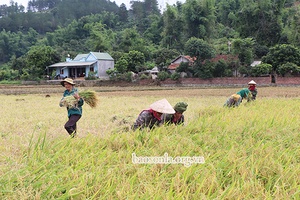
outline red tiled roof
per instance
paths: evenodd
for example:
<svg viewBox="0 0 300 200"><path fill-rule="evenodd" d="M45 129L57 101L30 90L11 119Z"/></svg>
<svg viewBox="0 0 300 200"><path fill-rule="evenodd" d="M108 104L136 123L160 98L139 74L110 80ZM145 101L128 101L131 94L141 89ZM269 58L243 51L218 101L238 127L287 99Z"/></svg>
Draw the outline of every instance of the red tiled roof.
<svg viewBox="0 0 300 200"><path fill-rule="evenodd" d="M169 70L174 70L181 64L179 63L174 63L175 61L182 57L183 57L188 60L189 64L191 65L196 59L195 57L193 58L187 55L184 56L182 55L174 59L168 67Z"/></svg>
<svg viewBox="0 0 300 200"><path fill-rule="evenodd" d="M168 69L173 70L174 70L181 64L179 63L171 63L168 67Z"/></svg>
<svg viewBox="0 0 300 200"><path fill-rule="evenodd" d="M185 58L189 60L189 61L193 63L196 59L195 57L193 58L187 55L183 57L185 57Z"/></svg>

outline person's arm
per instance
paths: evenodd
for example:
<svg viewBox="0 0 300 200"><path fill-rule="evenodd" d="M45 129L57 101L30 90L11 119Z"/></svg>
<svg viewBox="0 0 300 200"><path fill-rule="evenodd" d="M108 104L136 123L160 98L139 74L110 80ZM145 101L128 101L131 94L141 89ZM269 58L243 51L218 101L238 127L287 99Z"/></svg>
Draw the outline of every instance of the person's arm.
<svg viewBox="0 0 300 200"><path fill-rule="evenodd" d="M64 92L63 96L60 101L59 104L60 107L66 107L66 100L64 99L65 95L65 94Z"/></svg>
<svg viewBox="0 0 300 200"><path fill-rule="evenodd" d="M148 114L147 111L143 111L139 114L138 119L137 117L135 124L134 122L133 128L134 130L139 129L143 129L146 125L147 127L147 118Z"/></svg>
<svg viewBox="0 0 300 200"><path fill-rule="evenodd" d="M84 104L84 100L80 97L78 93L76 93L73 95L74 97L78 102L78 106L82 106Z"/></svg>

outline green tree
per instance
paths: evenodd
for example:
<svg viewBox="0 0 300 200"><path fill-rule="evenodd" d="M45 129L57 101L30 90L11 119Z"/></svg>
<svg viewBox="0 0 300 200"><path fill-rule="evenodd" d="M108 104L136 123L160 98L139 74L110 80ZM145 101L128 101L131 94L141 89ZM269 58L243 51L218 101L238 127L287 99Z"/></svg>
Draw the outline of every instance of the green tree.
<svg viewBox="0 0 300 200"><path fill-rule="evenodd" d="M180 51L183 45L182 39L183 35L183 28L182 28L184 25L183 20L181 16L181 14L176 7L171 6L167 5L167 8L163 16L163 23L162 40L161 42L163 47L172 49L176 49Z"/></svg>
<svg viewBox="0 0 300 200"><path fill-rule="evenodd" d="M239 38L232 41L233 51L234 54L238 54L238 57L241 63L241 65L248 66L251 64L254 58L254 49L253 49L255 42L253 39L254 38L247 38L243 39Z"/></svg>
<svg viewBox="0 0 300 200"><path fill-rule="evenodd" d="M56 63L60 61L60 57L58 53L54 51L52 47L48 46L33 46L29 51L26 56L26 61L27 59L26 66L26 71L30 74L30 78L34 79L38 79L42 77L44 75L46 75L46 67L54 63Z"/></svg>
<svg viewBox="0 0 300 200"><path fill-rule="evenodd" d="M121 59L120 59L116 62L115 67L119 73L123 73L127 72L128 67L127 56L123 56L125 57L121 57Z"/></svg>
<svg viewBox="0 0 300 200"><path fill-rule="evenodd" d="M160 69L161 70L166 66L170 64L171 61L177 57L177 56L181 54L176 50L174 49L162 48L154 51L153 55L155 58L155 63Z"/></svg>
<svg viewBox="0 0 300 200"><path fill-rule="evenodd" d="M266 63L262 63L262 64L257 65L253 67L252 66L251 72L251 76L258 77L258 76L267 75L271 73L272 69L272 65Z"/></svg>
<svg viewBox="0 0 300 200"><path fill-rule="evenodd" d="M196 0L188 0L183 6L183 16L185 20L185 24L187 25L185 33L188 37L188 38L192 37L203 38L201 39L209 38L213 35L213 31L216 18L215 15L215 9L214 4L215 2L211 0L204 0L200 1Z"/></svg>
<svg viewBox="0 0 300 200"><path fill-rule="evenodd" d="M213 48L205 41L202 39L197 38L195 37L191 37L186 43L184 49L185 49L185 53L191 56L192 57L196 57L196 61L198 62L202 62L207 59L211 59L215 54L215 52Z"/></svg>
<svg viewBox="0 0 300 200"><path fill-rule="evenodd" d="M185 45L185 52L192 57L195 57L194 71L194 75L201 78L209 78L213 76L214 64L209 62L210 59L215 55L215 51L207 42L202 39L196 38L194 37L189 39Z"/></svg>
<svg viewBox="0 0 300 200"><path fill-rule="evenodd" d="M279 40L281 35L280 34L282 30L281 23L280 25L281 12L284 6L284 1L271 1L267 0L257 1L250 0L246 1L241 1L241 7L238 13L238 21L235 27L240 33L241 37L252 37L256 39L260 44L267 45L272 45L277 44Z"/></svg>
<svg viewBox="0 0 300 200"><path fill-rule="evenodd" d="M139 69L143 68L143 64L145 63L145 58L143 53L136 51L130 51L128 54L128 71L131 71L136 73L140 70L137 69L141 68Z"/></svg>
<svg viewBox="0 0 300 200"><path fill-rule="evenodd" d="M293 63L288 62L284 64L283 64L278 67L278 70L279 74L283 75L281 76L286 76L287 74L294 75L298 75L300 71L300 67Z"/></svg>
<svg viewBox="0 0 300 200"><path fill-rule="evenodd" d="M268 54L262 58L262 62L267 63L272 65L273 69L272 73L276 73L280 74L279 70L278 70L281 65L288 63L293 63L297 65L298 67L300 64L300 49L292 45L287 44L283 44L281 45L277 45L271 48Z"/></svg>
<svg viewBox="0 0 300 200"><path fill-rule="evenodd" d="M99 51L104 52L112 50L112 44L115 37L113 32L105 27L106 26L100 23L91 23L93 24L89 24L90 30L90 36L87 41L88 46L92 48L89 48L93 51Z"/></svg>

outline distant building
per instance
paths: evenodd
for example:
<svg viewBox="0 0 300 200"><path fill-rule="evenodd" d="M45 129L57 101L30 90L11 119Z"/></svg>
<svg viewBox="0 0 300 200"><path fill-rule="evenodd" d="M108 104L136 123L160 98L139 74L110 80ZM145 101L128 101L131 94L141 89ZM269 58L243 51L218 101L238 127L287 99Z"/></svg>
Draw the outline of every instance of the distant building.
<svg viewBox="0 0 300 200"><path fill-rule="evenodd" d="M195 59L196 58L191 58L191 57L187 55L183 56L185 55L181 55L179 56L172 61L171 62L171 63L167 68L170 73L174 73L175 72L177 67L179 67L179 66L182 62L189 63L189 65L192 65L194 63Z"/></svg>
<svg viewBox="0 0 300 200"><path fill-rule="evenodd" d="M73 59L68 58L67 57L66 62L62 62L54 64L47 66L48 70L56 70L56 76L60 78L62 78L69 77L74 79L82 77L88 77L89 73L93 72L95 77L102 79L109 79L109 75L105 72L109 69L113 69L114 67L114 59L107 53L95 52L91 52L87 54L79 54Z"/></svg>
<svg viewBox="0 0 300 200"><path fill-rule="evenodd" d="M251 65L249 66L253 67L262 63L262 61L253 61Z"/></svg>

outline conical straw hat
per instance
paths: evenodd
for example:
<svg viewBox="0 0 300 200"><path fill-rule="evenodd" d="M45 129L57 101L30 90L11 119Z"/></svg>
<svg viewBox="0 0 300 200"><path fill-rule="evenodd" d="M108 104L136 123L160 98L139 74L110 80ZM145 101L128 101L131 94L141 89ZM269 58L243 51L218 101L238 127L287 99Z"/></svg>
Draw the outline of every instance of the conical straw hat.
<svg viewBox="0 0 300 200"><path fill-rule="evenodd" d="M168 101L166 99L162 99L162 100L157 101L150 105L150 108L155 111L157 112L169 114L174 114L175 112L175 111Z"/></svg>
<svg viewBox="0 0 300 200"><path fill-rule="evenodd" d="M252 80L247 84L250 85L256 85L256 82L253 80Z"/></svg>

